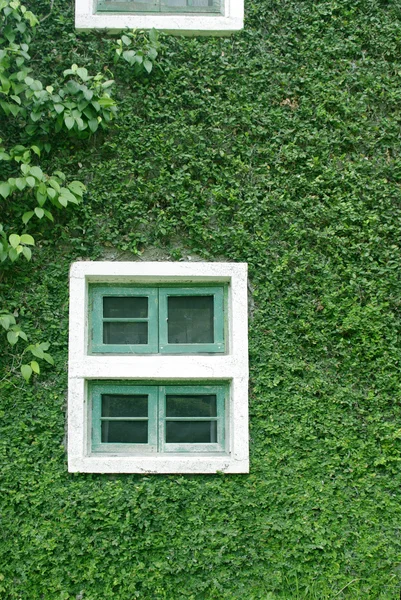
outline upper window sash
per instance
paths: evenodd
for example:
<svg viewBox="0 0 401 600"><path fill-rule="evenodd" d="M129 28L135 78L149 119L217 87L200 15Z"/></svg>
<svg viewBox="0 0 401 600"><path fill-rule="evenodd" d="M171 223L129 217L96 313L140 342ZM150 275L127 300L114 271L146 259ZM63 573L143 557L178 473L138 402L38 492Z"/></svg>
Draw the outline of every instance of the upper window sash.
<svg viewBox="0 0 401 600"><path fill-rule="evenodd" d="M226 349L226 285L200 286L147 286L91 284L89 288L89 352L95 354L169 354L224 353ZM137 298L142 309L137 311L119 299ZM119 309L119 304L129 308Z"/></svg>
<svg viewBox="0 0 401 600"><path fill-rule="evenodd" d="M89 344L91 353L158 353L158 293L156 288L138 288L123 286L103 286L93 285L90 289L90 337ZM105 308L107 302L115 298L145 298L147 306L146 314L142 316L136 315L128 317L116 316L108 316ZM124 323L127 328L137 328L145 332L147 343L120 343L113 341L113 327L118 338L118 328L124 327ZM105 343L106 334L109 333L110 341Z"/></svg>
<svg viewBox="0 0 401 600"><path fill-rule="evenodd" d="M194 288L190 287L184 287L180 288L159 288L159 348L161 353L185 353L210 352L217 353L224 352L225 348L224 341L224 287L202 287ZM180 298L212 298L211 306L213 307L213 312L212 323L208 324L210 331L210 338L208 336L209 331L205 331L207 341L192 343L194 342L175 341L172 331L172 303ZM183 311L182 316L184 322L185 316ZM183 321L183 328L185 324Z"/></svg>
<svg viewBox="0 0 401 600"><path fill-rule="evenodd" d="M108 12L128 14L129 13L150 13L183 14L223 14L224 6L223 0L97 0L96 13Z"/></svg>

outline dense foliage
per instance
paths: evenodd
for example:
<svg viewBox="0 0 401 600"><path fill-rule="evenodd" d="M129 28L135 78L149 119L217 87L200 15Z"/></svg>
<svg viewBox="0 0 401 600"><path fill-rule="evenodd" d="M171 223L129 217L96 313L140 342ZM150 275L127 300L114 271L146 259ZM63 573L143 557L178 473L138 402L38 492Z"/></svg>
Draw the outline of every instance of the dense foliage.
<svg viewBox="0 0 401 600"><path fill-rule="evenodd" d="M343 598L389 600L398 596L401 582L400 541L401 426L400 385L400 233L401 14L396 0L256 0L247 3L245 31L228 38L162 38L162 67L134 81L128 62L114 75L119 109L111 132L98 132L85 144L65 136L54 142L56 151L44 158L48 172L59 170L86 183L85 201L42 232L30 266L21 261L11 277L1 279L0 294L20 316L24 332L51 339L56 365L31 385L11 376L2 390L0 596L6 599L158 600ZM248 261L250 270L251 470L249 475L186 476L68 475L64 443L68 312L68 271L70 262L81 259L188 259ZM113 70L112 42L104 33L76 34L71 4L55 0L51 14L42 21L31 48L32 64L41 64L41 79L51 81L73 63L92 72ZM46 0L27 3L43 19L50 10ZM13 357L5 351L1 361L10 371Z"/></svg>

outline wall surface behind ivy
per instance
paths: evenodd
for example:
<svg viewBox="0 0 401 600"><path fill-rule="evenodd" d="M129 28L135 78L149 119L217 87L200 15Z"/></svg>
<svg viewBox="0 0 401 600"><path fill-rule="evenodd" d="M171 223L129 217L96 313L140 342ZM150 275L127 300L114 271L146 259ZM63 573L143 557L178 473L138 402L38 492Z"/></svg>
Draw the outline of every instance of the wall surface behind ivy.
<svg viewBox="0 0 401 600"><path fill-rule="evenodd" d="M400 351L401 17L399 3L393 0L248 0L245 31L227 38L164 38L160 66L150 76L135 80L128 64L117 74L119 114L113 129L86 142L61 140L47 160L48 171L58 167L89 188L81 207L58 215L56 226L35 235L40 244L30 267L21 263L12 279L2 280L0 292L19 313L28 335L50 338L56 365L30 386L15 378L0 391L2 424L1 459L0 598L17 600L156 600L344 598L395 599L400 587L401 460ZM194 258L248 262L250 273L250 408L251 468L250 475L163 476L67 474L65 444L69 264L76 260L137 260L148 258L176 260ZM42 22L32 48L33 64L46 80L76 62L92 71L114 69L105 33L75 34L72 2L55 1L51 15ZM51 7L46 0L31 0L30 7L43 18Z"/></svg>

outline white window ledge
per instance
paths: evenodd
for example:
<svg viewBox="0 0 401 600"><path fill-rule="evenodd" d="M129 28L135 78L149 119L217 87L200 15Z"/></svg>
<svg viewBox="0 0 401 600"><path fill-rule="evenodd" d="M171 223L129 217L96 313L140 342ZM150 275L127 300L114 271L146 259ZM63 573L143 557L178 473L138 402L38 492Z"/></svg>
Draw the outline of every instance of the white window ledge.
<svg viewBox="0 0 401 600"><path fill-rule="evenodd" d="M68 435L68 464L70 472L115 473L247 473L249 469L248 446L248 352L247 329L247 264L230 263L138 262L79 262L72 265L70 273L70 326L69 349ZM227 352L222 355L108 355L104 354L90 355L88 351L88 290L90 284L100 282L122 284L207 284L220 282L228 284L227 327ZM225 383L230 387L226 418L226 451L222 454L159 454L147 455L91 453L90 442L90 401L88 397L88 381L107 381L119 382L144 382L148 385L156 385L160 382L187 385L193 382Z"/></svg>
<svg viewBox="0 0 401 600"><path fill-rule="evenodd" d="M75 0L75 26L77 30L106 29L113 33L125 29L154 29L182 35L226 35L243 29L244 13L243 0L225 0L224 9L224 14L220 15L184 14L165 14L155 13L151 14L129 13L96 13L96 0Z"/></svg>

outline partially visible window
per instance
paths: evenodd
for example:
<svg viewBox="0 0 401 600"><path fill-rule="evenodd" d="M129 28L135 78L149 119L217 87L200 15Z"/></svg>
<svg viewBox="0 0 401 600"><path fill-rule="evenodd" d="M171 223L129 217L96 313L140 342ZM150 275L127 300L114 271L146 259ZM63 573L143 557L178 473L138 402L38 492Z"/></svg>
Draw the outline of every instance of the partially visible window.
<svg viewBox="0 0 401 600"><path fill-rule="evenodd" d="M97 12L134 13L155 13L153 12L180 14L180 13L201 14L222 14L224 11L224 4L223 0L97 0Z"/></svg>
<svg viewBox="0 0 401 600"><path fill-rule="evenodd" d="M196 287L145 287L92 285L90 289L91 324L90 349L92 353L165 353L220 353L225 351L224 330L224 286Z"/></svg>
<svg viewBox="0 0 401 600"><path fill-rule="evenodd" d="M75 25L78 30L103 29L114 31L129 29L155 29L167 32L188 35L197 35L201 34L214 35L230 34L243 28L244 14L244 0L75 0Z"/></svg>
<svg viewBox="0 0 401 600"><path fill-rule="evenodd" d="M92 433L91 452L133 453L137 454L175 452L223 452L225 448L225 407L228 390L226 385L148 385L117 383L90 382L90 398L92 405Z"/></svg>

